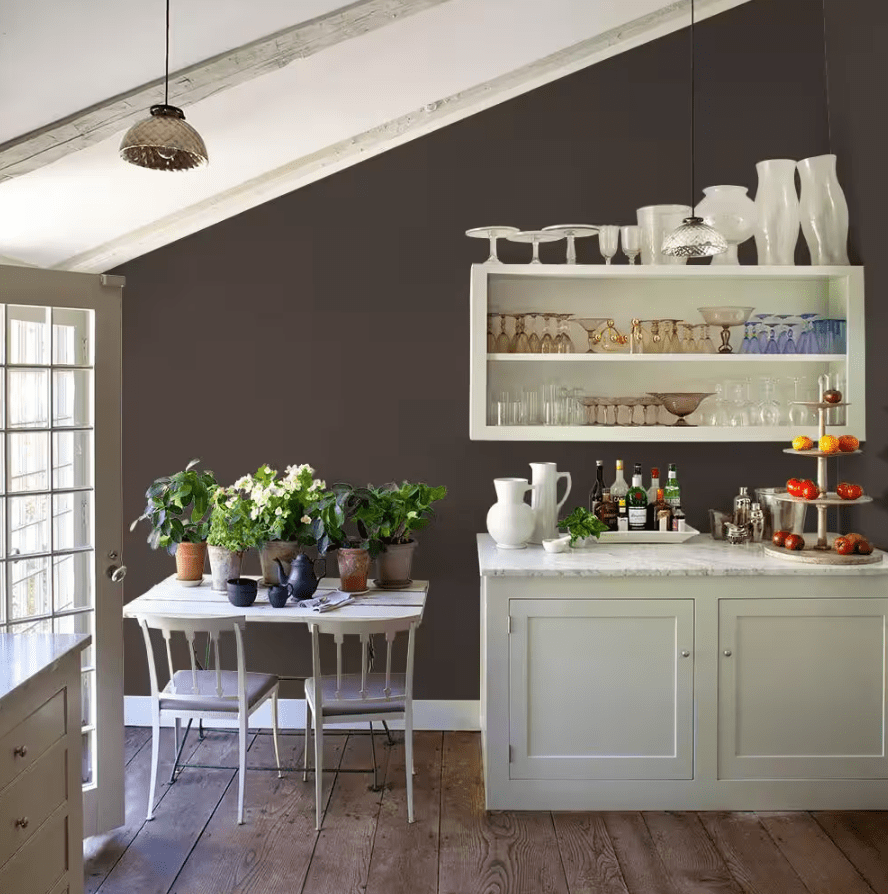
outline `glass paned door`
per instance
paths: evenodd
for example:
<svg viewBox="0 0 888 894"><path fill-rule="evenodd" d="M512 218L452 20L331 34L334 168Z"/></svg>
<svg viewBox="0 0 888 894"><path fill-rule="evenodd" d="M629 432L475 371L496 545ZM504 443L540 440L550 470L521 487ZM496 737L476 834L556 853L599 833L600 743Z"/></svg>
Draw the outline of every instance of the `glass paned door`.
<svg viewBox="0 0 888 894"><path fill-rule="evenodd" d="M31 633L90 633L93 644L82 653L80 725L83 745L84 835L91 835L123 823L122 746L122 588L104 572L120 564L121 523L120 392L121 278L0 267L0 322L4 335L0 348L0 631L25 636Z"/></svg>

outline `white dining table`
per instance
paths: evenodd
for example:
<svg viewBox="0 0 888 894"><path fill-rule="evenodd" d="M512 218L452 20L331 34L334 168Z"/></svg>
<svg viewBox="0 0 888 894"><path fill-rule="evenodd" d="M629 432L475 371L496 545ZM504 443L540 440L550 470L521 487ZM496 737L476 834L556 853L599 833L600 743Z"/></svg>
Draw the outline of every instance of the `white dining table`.
<svg viewBox="0 0 888 894"><path fill-rule="evenodd" d="M171 575L123 606L123 617L136 618L142 615L153 614L168 616L214 616L237 615L245 617L247 623L307 624L313 619L330 616L361 620L387 620L397 618L416 618L422 620L429 585L427 581L414 581L407 588L396 590L383 589L368 581L368 592L353 597L353 602L322 614L310 608L301 608L291 600L282 608L275 608L267 601L268 588L260 582L256 600L250 607L236 607L229 602L226 592L212 590L210 576L205 574L200 586L186 586ZM339 578L322 578L314 597L327 593L338 595Z"/></svg>

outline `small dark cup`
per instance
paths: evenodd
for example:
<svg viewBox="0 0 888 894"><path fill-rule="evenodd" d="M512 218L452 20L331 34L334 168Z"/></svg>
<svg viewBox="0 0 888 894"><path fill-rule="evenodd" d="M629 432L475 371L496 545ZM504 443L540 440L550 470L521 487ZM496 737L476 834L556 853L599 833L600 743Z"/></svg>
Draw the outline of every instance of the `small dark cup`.
<svg viewBox="0 0 888 894"><path fill-rule="evenodd" d="M275 608L283 608L289 597L289 591L287 586L275 585L271 585L268 591L268 602Z"/></svg>
<svg viewBox="0 0 888 894"><path fill-rule="evenodd" d="M254 602L257 596L258 584L257 580L250 578L236 578L227 581L227 588L228 598L232 605L243 608L251 606Z"/></svg>

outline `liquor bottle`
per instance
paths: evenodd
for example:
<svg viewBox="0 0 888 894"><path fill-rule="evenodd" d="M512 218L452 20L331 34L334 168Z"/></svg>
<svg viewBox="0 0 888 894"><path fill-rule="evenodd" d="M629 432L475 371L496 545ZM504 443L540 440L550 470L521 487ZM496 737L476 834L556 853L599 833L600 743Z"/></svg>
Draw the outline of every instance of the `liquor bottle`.
<svg viewBox="0 0 888 894"><path fill-rule="evenodd" d="M686 529L686 517L680 505L672 506L672 517L671 530L675 532L684 532Z"/></svg>
<svg viewBox="0 0 888 894"><path fill-rule="evenodd" d="M741 486L738 494L733 498L733 508L732 521L735 525L742 526L748 526L751 507L751 499L748 494L748 490L746 486Z"/></svg>
<svg viewBox="0 0 888 894"><path fill-rule="evenodd" d="M623 461L620 459L616 459L616 476L614 482L610 485L611 494L614 500L617 501L628 493L629 487L624 477L623 470Z"/></svg>
<svg viewBox="0 0 888 894"><path fill-rule="evenodd" d="M607 525L609 531L617 531L617 521L618 507L616 503L613 499L609 488L605 488L603 494L602 500L599 504L595 513L600 520Z"/></svg>
<svg viewBox="0 0 888 894"><path fill-rule="evenodd" d="M648 501L647 494L642 485L642 468L640 463L635 463L632 484L627 494L626 499L628 514L628 528L632 531L641 531L645 529L647 517L647 507Z"/></svg>
<svg viewBox="0 0 888 894"><path fill-rule="evenodd" d="M665 501L673 508L681 504L681 494L680 485L677 477L676 464L670 463L668 469L668 474L666 486L664 490Z"/></svg>
<svg viewBox="0 0 888 894"><path fill-rule="evenodd" d="M647 491L648 505L652 505L656 502L657 496L657 492L660 487L659 468L657 467L651 467L651 485Z"/></svg>
<svg viewBox="0 0 888 894"><path fill-rule="evenodd" d="M664 498L664 489L661 487L657 489L657 493L655 501L648 504L647 513L647 524L648 530L661 531L671 531L671 507L666 502Z"/></svg>
<svg viewBox="0 0 888 894"><path fill-rule="evenodd" d="M589 493L589 511L597 515L597 508L603 498L604 491L603 470L603 461L597 459L596 464L596 479Z"/></svg>
<svg viewBox="0 0 888 894"><path fill-rule="evenodd" d="M627 501L625 495L619 498L617 522L617 531L629 531L629 519L627 505Z"/></svg>

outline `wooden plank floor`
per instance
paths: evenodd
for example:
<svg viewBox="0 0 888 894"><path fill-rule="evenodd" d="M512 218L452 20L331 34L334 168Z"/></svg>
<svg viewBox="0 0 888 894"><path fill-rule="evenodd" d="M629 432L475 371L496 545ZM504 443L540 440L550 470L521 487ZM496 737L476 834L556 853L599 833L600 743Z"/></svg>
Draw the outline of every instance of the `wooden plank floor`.
<svg viewBox="0 0 888 894"><path fill-rule="evenodd" d="M376 737L383 790L371 791L372 774L349 772L370 766L370 744L367 735L327 735L325 741L324 829L314 831L314 780L303 783L301 773L247 772L246 825L236 826L237 773L230 769L186 769L174 785L168 784L172 735L164 729L155 821L144 823L151 747L149 731L131 727L126 734L126 826L85 842L87 894L394 894L828 894L888 894L888 812L690 813L686 812L565 813L484 811L479 734L462 732L419 732L415 734L415 824L407 825L403 750L400 741L390 750ZM193 735L187 750L192 763L236 765L236 735L212 732L201 742ZM272 766L274 757L270 735L251 735L248 766ZM281 755L288 765L302 765L303 736L284 734Z"/></svg>

